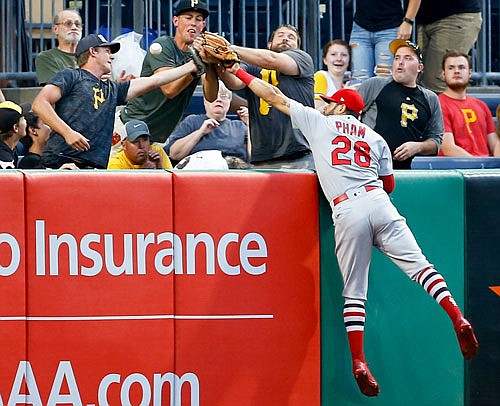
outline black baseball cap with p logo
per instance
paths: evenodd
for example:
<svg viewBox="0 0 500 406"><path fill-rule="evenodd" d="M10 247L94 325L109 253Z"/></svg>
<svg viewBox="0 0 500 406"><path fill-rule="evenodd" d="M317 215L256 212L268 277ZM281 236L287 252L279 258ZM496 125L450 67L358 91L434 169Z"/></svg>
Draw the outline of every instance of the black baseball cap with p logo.
<svg viewBox="0 0 500 406"><path fill-rule="evenodd" d="M203 0L179 0L178 3L175 7L175 11L174 15L177 16L184 12L189 11L196 11L201 13L205 19L208 17L209 13L207 1Z"/></svg>

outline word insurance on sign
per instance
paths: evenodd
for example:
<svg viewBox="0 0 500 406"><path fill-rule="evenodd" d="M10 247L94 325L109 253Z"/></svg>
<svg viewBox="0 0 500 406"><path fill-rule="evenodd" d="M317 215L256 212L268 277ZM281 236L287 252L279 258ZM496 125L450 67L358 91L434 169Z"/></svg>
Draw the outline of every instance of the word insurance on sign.
<svg viewBox="0 0 500 406"><path fill-rule="evenodd" d="M217 240L209 233L187 234L183 238L171 232L117 235L113 233L88 233L79 238L69 233L57 234L45 234L46 225L45 220L35 220L35 252L37 276L59 276L61 268L67 269L70 276L85 276L90 277L98 275L105 269L111 276L132 275L145 275L150 268L162 275L195 275L202 265L197 263L196 256L198 250L202 248L207 252L203 271L208 275L216 275L216 268L226 275L237 276L243 272L256 276L266 273L266 260L268 256L268 250L265 238L259 233L250 232L243 235L233 232L226 233ZM0 245L6 244L11 254L9 263L0 263L0 276L10 276L18 270L22 256L20 244L15 237L7 233L0 233ZM67 262L62 266L59 253L64 249L68 254ZM237 260L229 261L228 251L236 252ZM115 262L116 250L121 253L119 265ZM152 257L152 264L147 264L147 258ZM120 242L123 247L117 247Z"/></svg>

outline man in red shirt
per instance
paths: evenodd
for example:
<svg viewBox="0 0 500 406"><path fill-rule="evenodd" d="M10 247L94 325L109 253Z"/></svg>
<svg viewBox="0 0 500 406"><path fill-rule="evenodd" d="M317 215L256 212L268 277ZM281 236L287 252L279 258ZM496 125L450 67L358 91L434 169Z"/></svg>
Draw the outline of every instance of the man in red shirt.
<svg viewBox="0 0 500 406"><path fill-rule="evenodd" d="M467 54L457 51L451 51L444 54L442 65L442 74L447 86L439 98L442 110L445 130L439 156L496 156L495 149L499 141L496 131L492 115L488 107L483 101L467 95L466 91L472 72L470 65L470 59ZM500 153L500 148L497 148L497 153Z"/></svg>

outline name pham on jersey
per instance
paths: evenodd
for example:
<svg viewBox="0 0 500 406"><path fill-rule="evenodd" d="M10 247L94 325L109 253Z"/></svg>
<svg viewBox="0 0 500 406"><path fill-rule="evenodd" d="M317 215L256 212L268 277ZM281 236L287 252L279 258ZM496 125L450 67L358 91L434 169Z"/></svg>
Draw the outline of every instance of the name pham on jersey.
<svg viewBox="0 0 500 406"><path fill-rule="evenodd" d="M340 121L335 121L335 124L338 131L348 135L356 136L360 138L365 138L366 128L364 125L360 126L357 125L353 123L351 123Z"/></svg>

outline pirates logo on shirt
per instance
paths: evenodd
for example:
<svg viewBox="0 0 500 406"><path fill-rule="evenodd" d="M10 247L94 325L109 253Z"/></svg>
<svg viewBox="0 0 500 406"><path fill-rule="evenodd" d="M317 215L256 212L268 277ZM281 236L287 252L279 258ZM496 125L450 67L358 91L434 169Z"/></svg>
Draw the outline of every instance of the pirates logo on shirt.
<svg viewBox="0 0 500 406"><path fill-rule="evenodd" d="M402 127L407 127L408 123L408 119L413 121L417 119L418 117L418 108L416 108L414 104L401 103L401 118L400 123Z"/></svg>
<svg viewBox="0 0 500 406"><path fill-rule="evenodd" d="M263 69L260 71L262 80L271 84L274 86L278 86L279 82L277 78L277 74L276 70L273 70ZM260 100L259 109L259 113L263 116L267 116L269 113L272 106L266 101L260 97L259 102Z"/></svg>
<svg viewBox="0 0 500 406"><path fill-rule="evenodd" d="M474 110L470 109L461 109L467 128L469 134L472 134L472 130L470 124L476 122L477 120L477 116Z"/></svg>
<svg viewBox="0 0 500 406"><path fill-rule="evenodd" d="M94 87L93 89L94 93L94 108L96 111L99 107L99 104L97 103L104 103L105 101L104 93L103 93L102 89Z"/></svg>

